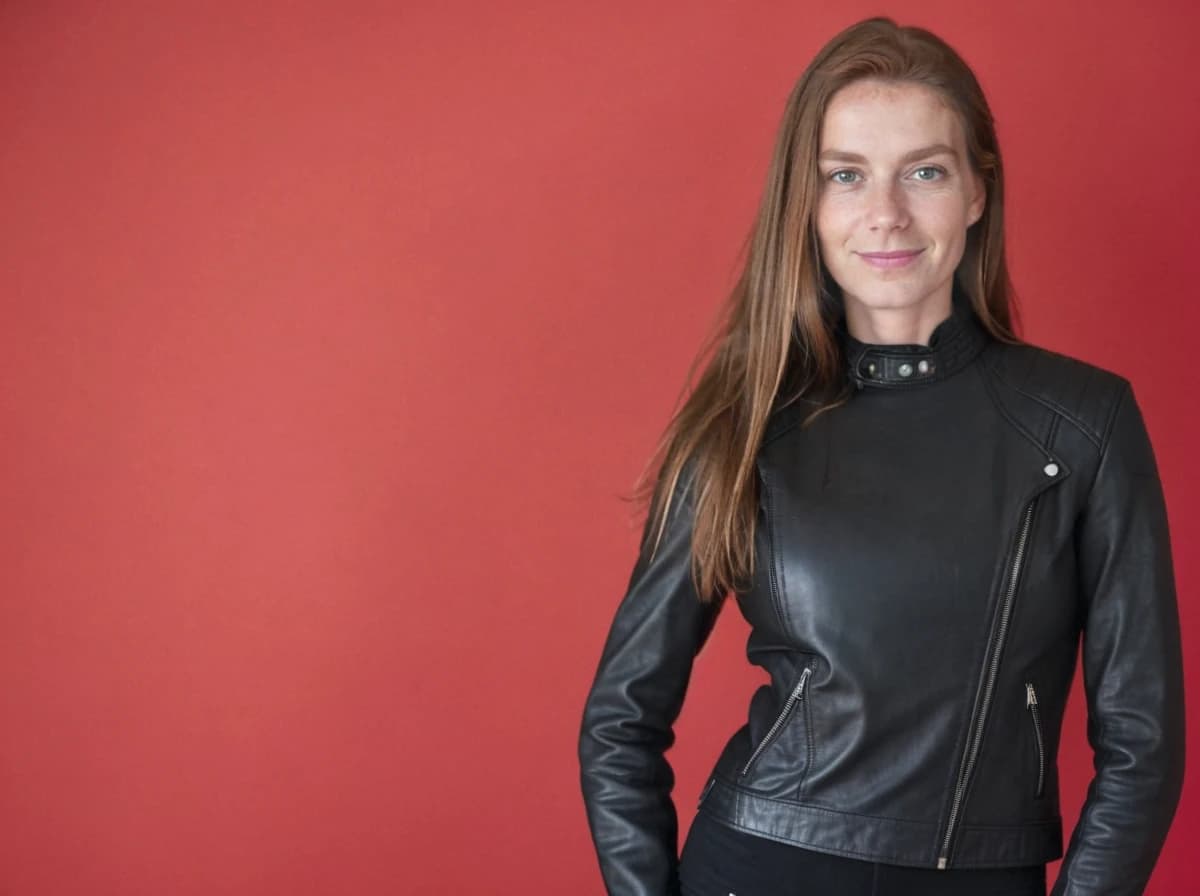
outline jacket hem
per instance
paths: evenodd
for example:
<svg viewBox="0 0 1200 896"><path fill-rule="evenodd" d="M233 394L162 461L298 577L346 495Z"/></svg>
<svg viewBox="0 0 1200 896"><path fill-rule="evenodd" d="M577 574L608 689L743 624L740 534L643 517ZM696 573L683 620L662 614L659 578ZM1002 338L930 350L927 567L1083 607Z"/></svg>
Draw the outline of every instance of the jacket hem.
<svg viewBox="0 0 1200 896"><path fill-rule="evenodd" d="M728 826L777 841L850 858L913 867L936 868L939 824L932 822L855 814L814 805L762 796L715 778L699 809ZM961 824L947 868L995 868L1040 865L1063 856L1061 817L1051 820L1007 826Z"/></svg>

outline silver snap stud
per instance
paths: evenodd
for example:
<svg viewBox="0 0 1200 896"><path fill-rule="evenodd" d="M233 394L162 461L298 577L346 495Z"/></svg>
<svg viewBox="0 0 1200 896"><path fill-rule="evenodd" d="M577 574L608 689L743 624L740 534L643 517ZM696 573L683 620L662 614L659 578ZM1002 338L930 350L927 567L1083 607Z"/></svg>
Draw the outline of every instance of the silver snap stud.
<svg viewBox="0 0 1200 896"><path fill-rule="evenodd" d="M922 360L918 362L917 368L919 372L923 374L928 372L930 366L928 360Z"/></svg>
<svg viewBox="0 0 1200 896"><path fill-rule="evenodd" d="M913 366L908 363L904 363L899 366L898 371L901 377L907 377L911 375L913 371Z"/></svg>
<svg viewBox="0 0 1200 896"><path fill-rule="evenodd" d="M1048 476L1054 476L1058 474L1059 468L1056 463L1051 462L1045 465L1043 469L1044 473Z"/></svg>
<svg viewBox="0 0 1200 896"><path fill-rule="evenodd" d="M867 371L870 375L874 375L876 371L876 365L873 361L867 364Z"/></svg>

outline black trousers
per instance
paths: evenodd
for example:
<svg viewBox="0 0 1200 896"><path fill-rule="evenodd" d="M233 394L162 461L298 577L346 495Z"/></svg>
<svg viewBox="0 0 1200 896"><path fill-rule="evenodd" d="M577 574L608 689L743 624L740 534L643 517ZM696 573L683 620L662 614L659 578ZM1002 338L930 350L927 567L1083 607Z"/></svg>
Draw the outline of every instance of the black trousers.
<svg viewBox="0 0 1200 896"><path fill-rule="evenodd" d="M680 878L683 896L1046 896L1046 865L995 869L944 869L910 867L842 857L775 841L727 827L700 811L694 820L683 847L680 863Z"/></svg>

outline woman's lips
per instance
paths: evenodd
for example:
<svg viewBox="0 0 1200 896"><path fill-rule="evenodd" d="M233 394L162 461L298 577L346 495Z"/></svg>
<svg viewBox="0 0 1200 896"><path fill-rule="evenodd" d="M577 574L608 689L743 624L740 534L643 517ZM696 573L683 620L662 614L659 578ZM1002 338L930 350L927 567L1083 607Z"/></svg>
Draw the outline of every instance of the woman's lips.
<svg viewBox="0 0 1200 896"><path fill-rule="evenodd" d="M882 269L888 269L904 267L916 259L923 250L902 250L898 251L871 253L858 253L871 266Z"/></svg>

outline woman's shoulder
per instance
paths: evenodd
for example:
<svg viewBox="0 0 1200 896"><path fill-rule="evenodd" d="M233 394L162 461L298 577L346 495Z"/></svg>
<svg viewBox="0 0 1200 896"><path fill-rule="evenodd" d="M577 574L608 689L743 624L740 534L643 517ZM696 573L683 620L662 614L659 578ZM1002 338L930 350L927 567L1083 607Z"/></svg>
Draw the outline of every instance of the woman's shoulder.
<svg viewBox="0 0 1200 896"><path fill-rule="evenodd" d="M1068 418L1096 438L1105 431L1107 421L1125 391L1131 387L1129 379L1115 370L1073 355L1028 342L1013 344L996 341L991 343L981 359L997 380L1010 391L1051 409Z"/></svg>

